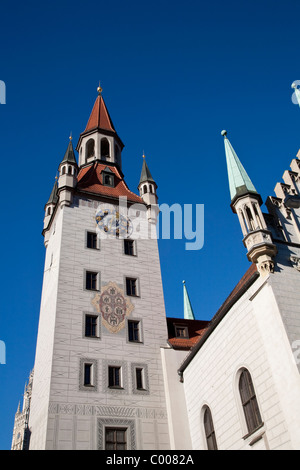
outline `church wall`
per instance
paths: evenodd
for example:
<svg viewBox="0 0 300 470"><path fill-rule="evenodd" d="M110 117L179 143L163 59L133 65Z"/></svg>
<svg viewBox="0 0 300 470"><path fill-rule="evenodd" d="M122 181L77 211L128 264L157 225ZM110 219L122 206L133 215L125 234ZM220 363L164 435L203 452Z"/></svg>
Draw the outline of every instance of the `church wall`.
<svg viewBox="0 0 300 470"><path fill-rule="evenodd" d="M166 345L167 333L157 240L137 240L137 258L123 255L123 240L100 240L100 250L87 249L85 244L86 230L94 231L96 227L94 216L99 203L95 201L76 199L73 206L64 208L64 218L60 264L60 271L53 352L53 363L50 390L49 416L46 449L103 448L104 428L109 425L128 427L129 447L144 449L168 449L170 445L167 419L166 402L160 352L160 347ZM83 313L98 313L93 302L97 293L85 289L84 280L85 269L100 272L100 285L105 285L110 281L115 282L120 289L124 290L125 275L139 278L140 297L129 297L134 307L130 317L141 321L143 342L135 344L127 342L126 324L118 333L111 333L101 321L100 338L84 338ZM119 365L122 369L123 382L120 390L108 388L108 365ZM89 389L82 386L82 365L85 360L94 363L95 386ZM145 378L148 385L146 391L138 391L134 389L134 367L140 365L144 368Z"/></svg>
<svg viewBox="0 0 300 470"><path fill-rule="evenodd" d="M285 335L272 290L264 280L259 278L237 302L224 317L203 345L184 372L184 384L193 449L207 449L201 413L205 405L209 406L212 415L218 448L235 450L246 449L292 449L292 444L288 428L289 420L289 413L285 408L287 402L282 400L286 385L273 376L275 366L284 368L284 362L289 351L288 344L276 344L277 350L275 355L272 345L275 336L276 340ZM247 438L247 429L239 395L237 373L243 367L247 368L251 375L264 425L253 434Z"/></svg>

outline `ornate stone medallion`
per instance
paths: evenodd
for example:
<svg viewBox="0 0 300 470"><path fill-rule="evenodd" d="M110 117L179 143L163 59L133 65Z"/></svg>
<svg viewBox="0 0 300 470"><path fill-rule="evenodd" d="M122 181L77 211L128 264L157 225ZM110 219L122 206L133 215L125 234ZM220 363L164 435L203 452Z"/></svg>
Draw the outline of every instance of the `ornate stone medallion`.
<svg viewBox="0 0 300 470"><path fill-rule="evenodd" d="M124 296L123 290L118 287L116 283L110 281L107 285L102 287L101 293L96 295L92 302L92 303L101 314L102 316L102 322L107 329L112 333L116 333L125 327L125 318L130 315L134 307L130 300Z"/></svg>

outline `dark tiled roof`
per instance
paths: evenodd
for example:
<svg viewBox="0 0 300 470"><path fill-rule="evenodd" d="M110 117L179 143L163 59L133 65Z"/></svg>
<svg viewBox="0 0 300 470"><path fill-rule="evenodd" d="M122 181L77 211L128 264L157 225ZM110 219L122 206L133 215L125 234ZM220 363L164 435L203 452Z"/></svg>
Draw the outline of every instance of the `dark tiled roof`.
<svg viewBox="0 0 300 470"><path fill-rule="evenodd" d="M200 320L189 320L178 318L172 318L168 317L167 320L168 336L168 340L174 349L187 350L191 349L199 340L207 329L209 322ZM180 337L176 336L176 330L175 326L186 327L188 331L188 337Z"/></svg>

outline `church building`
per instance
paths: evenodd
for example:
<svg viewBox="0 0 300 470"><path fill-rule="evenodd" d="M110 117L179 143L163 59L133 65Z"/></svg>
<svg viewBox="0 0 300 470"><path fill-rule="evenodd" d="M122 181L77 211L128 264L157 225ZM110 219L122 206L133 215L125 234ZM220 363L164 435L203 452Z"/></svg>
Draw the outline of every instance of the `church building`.
<svg viewBox="0 0 300 470"><path fill-rule="evenodd" d="M43 234L46 253L35 362L25 394L23 412L18 408L15 418L12 450L193 450L300 449L300 154L292 162L266 203L268 213L261 212L262 198L249 177L227 136L223 130L231 202L230 206L240 225L249 263L249 269L210 321L195 320L186 285L183 281L184 315L183 319L166 317L156 231L159 212L156 184L144 157L137 195L128 188L122 172L122 143L106 107L100 88L86 126L77 143L77 160L71 138L58 169L58 176L45 207Z"/></svg>

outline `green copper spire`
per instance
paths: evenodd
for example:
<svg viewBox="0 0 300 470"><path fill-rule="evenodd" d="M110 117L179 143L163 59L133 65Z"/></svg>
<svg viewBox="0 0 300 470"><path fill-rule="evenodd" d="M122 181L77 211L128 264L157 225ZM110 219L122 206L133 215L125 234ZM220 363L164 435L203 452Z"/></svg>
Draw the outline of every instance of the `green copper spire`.
<svg viewBox="0 0 300 470"><path fill-rule="evenodd" d="M257 193L256 189L251 181L239 159L227 137L227 131L223 130L220 134L224 136L224 142L228 173L230 193L231 199L232 200L239 196L244 195L248 193Z"/></svg>
<svg viewBox="0 0 300 470"><path fill-rule="evenodd" d="M183 283L183 291L184 309L184 319L193 320L195 319L193 311L191 304L186 287L185 282L184 280Z"/></svg>

